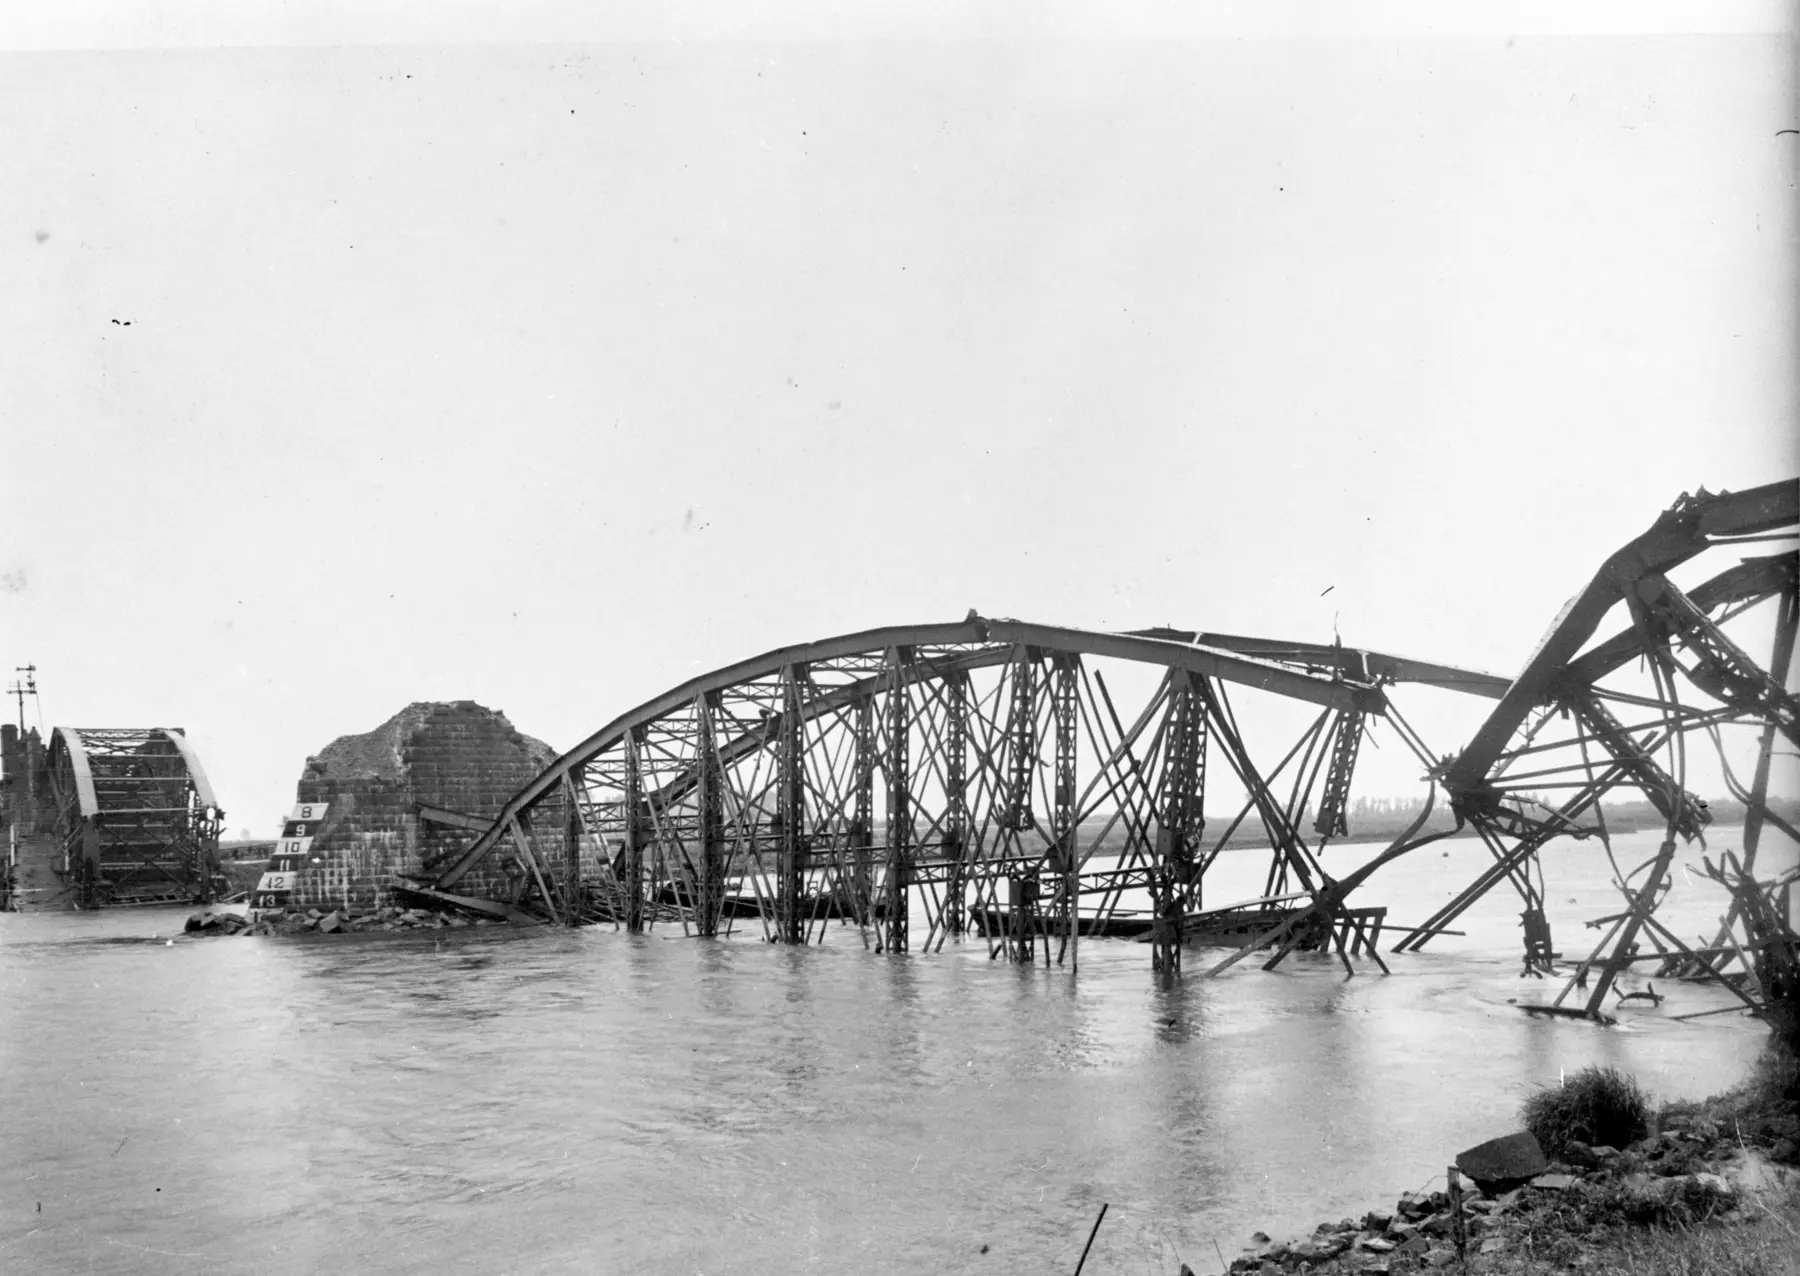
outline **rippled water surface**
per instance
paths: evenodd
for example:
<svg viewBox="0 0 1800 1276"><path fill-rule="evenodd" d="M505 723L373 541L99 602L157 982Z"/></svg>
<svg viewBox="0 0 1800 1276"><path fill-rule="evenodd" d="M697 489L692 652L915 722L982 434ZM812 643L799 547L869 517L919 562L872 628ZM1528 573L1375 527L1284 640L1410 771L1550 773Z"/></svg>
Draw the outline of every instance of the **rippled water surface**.
<svg viewBox="0 0 1800 1276"><path fill-rule="evenodd" d="M177 939L182 911L0 916L0 1271L109 1273L508 1272L1033 1272L1070 1270L1102 1201L1111 1207L1086 1269L1098 1276L1216 1270L1254 1228L1295 1231L1424 1185L1460 1147L1509 1129L1523 1091L1593 1060L1620 1063L1661 1095L1704 1095L1736 1081L1761 1044L1760 1028L1734 1014L1680 1023L1671 1015L1728 1004L1720 990L1676 985L1661 1010L1626 1006L1617 1030L1526 1017L1508 1000L1552 995L1555 985L1519 980L1514 900L1495 893L1467 921L1468 936L1347 979L1335 963L1302 957L1269 974L1248 962L1222 978L1158 985L1139 944L1085 941L1079 974L992 964L978 939L930 956L878 957L847 927L816 949L553 929L303 940ZM1396 865L1368 888L1398 922L1419 921L1484 862L1480 844L1456 841ZM1616 908L1604 858L1587 845L1546 854L1558 943L1571 954L1594 940L1579 921ZM1719 903L1678 872L1663 918L1688 939L1710 930ZM1654 846L1652 837L1618 840L1632 864ZM1253 895L1260 866L1243 856L1241 891ZM1738 845L1730 828L1709 837L1713 848Z"/></svg>

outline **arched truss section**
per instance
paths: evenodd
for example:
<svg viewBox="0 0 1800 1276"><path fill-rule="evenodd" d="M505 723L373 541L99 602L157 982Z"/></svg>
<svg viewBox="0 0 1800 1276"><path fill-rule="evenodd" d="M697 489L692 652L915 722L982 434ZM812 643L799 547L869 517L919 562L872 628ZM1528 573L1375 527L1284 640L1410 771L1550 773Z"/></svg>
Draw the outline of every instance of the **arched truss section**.
<svg viewBox="0 0 1800 1276"><path fill-rule="evenodd" d="M1683 496L1646 531L1613 554L1563 613L1465 750L1437 770L1460 819L1481 836L1493 858L1488 868L1397 948L1417 950L1503 881L1513 886L1524 904L1527 971L1550 974L1555 968L1537 851L1556 837L1595 838L1612 854L1604 800L1635 799L1653 811L1664 834L1660 851L1631 871L1619 865L1622 911L1601 921L1612 926L1555 1001L1559 1008L1577 986L1583 988L1581 1015L1599 1015L1616 976L1635 962L1650 974L1719 977L1754 1006L1756 936L1745 933L1740 908L1733 904L1715 941L1696 949L1673 934L1653 916L1679 845L1703 842L1712 814L1690 786L1722 786L1746 807L1738 876L1753 877L1759 841L1770 832L1800 843L1800 835L1769 803L1770 770L1778 741L1790 752L1800 744L1800 703L1789 689L1800 598L1800 556L1792 549L1768 555L1769 542L1793 542L1800 522L1800 485L1790 480L1732 494ZM1746 546L1764 553L1741 558Z"/></svg>
<svg viewBox="0 0 1800 1276"><path fill-rule="evenodd" d="M1506 679L1354 649L1162 630L1109 634L973 616L961 623L886 628L778 650L696 678L608 723L517 792L490 826L440 866L433 886L450 891L497 849L519 858L554 913L605 916L631 929L676 924L702 936L747 925L780 942L809 942L831 921L854 925L879 949L935 948L966 928L981 930L998 956L1066 955L1080 933L1148 932L1157 916L1181 921L1201 908L1205 870L1226 846L1266 846L1265 897L1316 892L1328 879L1317 856L1324 842L1343 833L1353 771L1366 728L1380 721L1428 766L1435 761L1394 708L1387 688L1404 681L1499 698ZM1252 757L1246 718L1273 703L1304 725L1282 756ZM1205 811L1208 777L1244 800L1234 819L1208 833ZM1123 704L1108 684L1107 669L1143 691Z"/></svg>
<svg viewBox="0 0 1800 1276"><path fill-rule="evenodd" d="M53 731L47 762L66 871L83 907L211 900L218 886L217 844L222 815L195 751L181 730L157 728L57 728Z"/></svg>

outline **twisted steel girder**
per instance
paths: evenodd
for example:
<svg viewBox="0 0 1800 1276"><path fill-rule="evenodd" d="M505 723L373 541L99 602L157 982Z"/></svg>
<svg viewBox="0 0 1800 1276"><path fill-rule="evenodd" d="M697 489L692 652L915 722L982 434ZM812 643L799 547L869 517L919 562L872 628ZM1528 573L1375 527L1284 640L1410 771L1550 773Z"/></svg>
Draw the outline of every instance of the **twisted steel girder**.
<svg viewBox="0 0 1800 1276"><path fill-rule="evenodd" d="M1793 643L1800 558L1794 551L1739 561L1684 593L1668 574L1702 555L1768 539L1793 539L1800 524L1800 485L1790 480L1735 493L1683 495L1647 530L1614 553L1563 612L1467 747L1436 770L1458 816L1483 838L1495 862L1395 948L1419 949L1500 882L1510 880L1524 903L1527 972L1551 973L1555 959L1533 870L1541 847L1561 836L1609 838L1602 798L1630 789L1658 811L1667 828L1658 853L1619 883L1627 909L1575 975L1583 987L1590 967L1601 974L1583 1013L1596 1016L1611 981L1635 958L1640 937L1657 949L1651 956L1721 977L1717 956L1698 955L1653 918L1658 891L1625 884L1647 871L1651 888L1661 881L1677 841L1699 838L1710 818L1704 802L1686 789L1689 739L1710 739L1731 781L1722 728L1749 728L1761 736L1753 789L1740 794L1747 806L1746 845L1773 814L1767 810L1768 758L1774 739L1800 730L1800 708L1784 688ZM1766 671L1725 630L1776 603L1773 654ZM1625 627L1602 641L1591 642L1606 616L1622 610ZM1642 661L1637 684L1626 685L1634 661Z"/></svg>

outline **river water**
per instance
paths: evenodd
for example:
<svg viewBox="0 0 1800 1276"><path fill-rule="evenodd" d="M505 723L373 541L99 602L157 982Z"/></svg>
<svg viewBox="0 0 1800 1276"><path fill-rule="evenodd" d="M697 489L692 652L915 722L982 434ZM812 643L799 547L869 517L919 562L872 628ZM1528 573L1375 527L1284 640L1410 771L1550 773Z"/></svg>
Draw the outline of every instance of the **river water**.
<svg viewBox="0 0 1800 1276"><path fill-rule="evenodd" d="M993 964L978 938L927 956L876 956L846 927L810 950L617 932L495 929L294 940L177 938L184 911L0 915L0 1273L1070 1272L1102 1202L1111 1205L1085 1270L1097 1276L1216 1271L1258 1227L1278 1235L1369 1208L1432 1179L1460 1148L1510 1129L1527 1090L1593 1061L1629 1068L1659 1097L1700 1097L1736 1082L1762 1045L1761 1027L1735 1013L1680 1023L1672 1015L1730 1004L1720 989L1671 984L1661 1009L1629 1002L1612 1029L1523 1015L1511 1001L1553 996L1556 984L1519 978L1516 901L1496 891L1466 918L1468 934L1347 979L1335 962L1299 956L1270 974L1247 962L1217 980L1190 974L1164 987L1138 943L1084 940L1079 973ZM1383 871L1357 902L1388 904L1393 922L1415 922L1472 877L1486 855L1477 842L1443 842ZM1617 910L1604 855L1587 843L1545 853L1556 936L1565 952L1593 943L1580 920ZM1687 939L1711 930L1721 898L1679 870L1661 916ZM1263 858L1225 856L1208 899L1256 892ZM1651 853L1655 836L1615 839L1627 866ZM1739 845L1730 828L1710 831L1712 849Z"/></svg>

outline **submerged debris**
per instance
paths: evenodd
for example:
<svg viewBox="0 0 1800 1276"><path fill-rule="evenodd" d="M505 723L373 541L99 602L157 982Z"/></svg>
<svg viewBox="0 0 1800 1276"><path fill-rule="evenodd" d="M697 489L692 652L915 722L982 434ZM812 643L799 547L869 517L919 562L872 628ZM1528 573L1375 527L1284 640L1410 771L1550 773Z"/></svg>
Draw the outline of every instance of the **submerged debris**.
<svg viewBox="0 0 1800 1276"><path fill-rule="evenodd" d="M368 909L341 909L325 911L316 908L272 911L254 919L233 911L220 910L195 913L188 918L184 929L189 933L239 935L285 936L316 932L324 934L378 931L461 929L473 926L507 925L511 919L464 915L458 912L387 906Z"/></svg>

